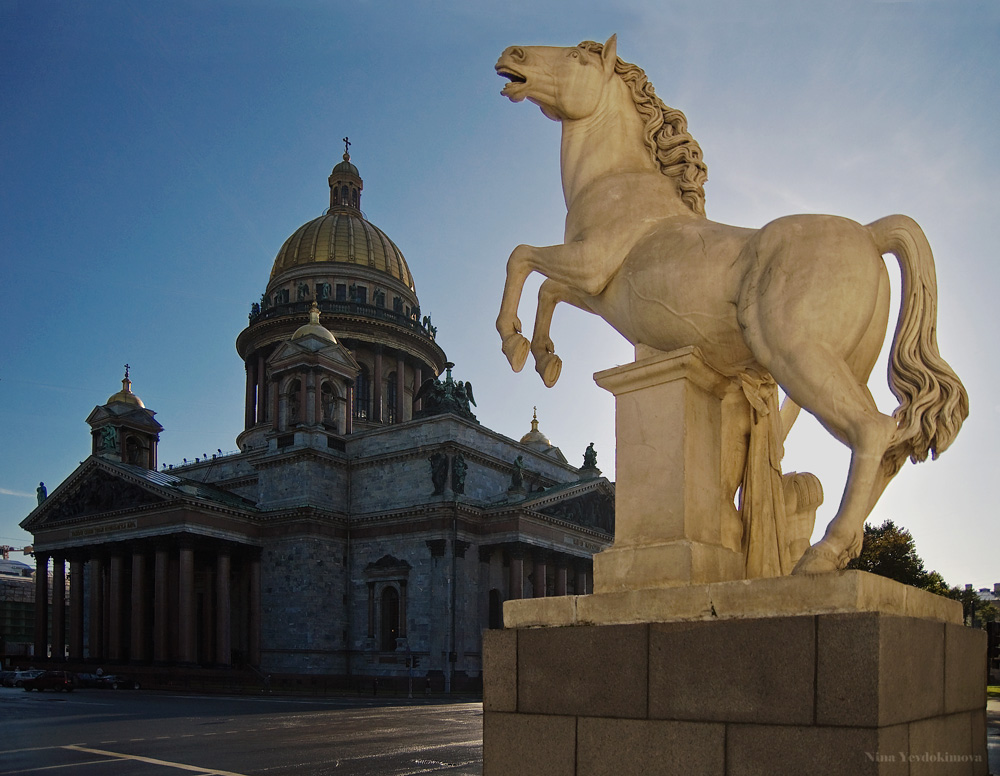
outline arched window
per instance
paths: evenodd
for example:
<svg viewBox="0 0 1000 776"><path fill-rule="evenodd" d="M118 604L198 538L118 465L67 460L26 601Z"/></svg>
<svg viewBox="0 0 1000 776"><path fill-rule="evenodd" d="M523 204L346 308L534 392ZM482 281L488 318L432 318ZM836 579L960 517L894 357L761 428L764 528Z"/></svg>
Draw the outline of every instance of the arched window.
<svg viewBox="0 0 1000 776"><path fill-rule="evenodd" d="M348 188L346 185L341 188L341 203L346 206L349 202L348 193Z"/></svg>
<svg viewBox="0 0 1000 776"><path fill-rule="evenodd" d="M141 442L135 436L129 435L126 441L126 462L135 465L141 465L145 462L142 459L142 453L143 451Z"/></svg>
<svg viewBox="0 0 1000 776"><path fill-rule="evenodd" d="M489 629L501 629L503 626L502 613L502 598L499 589L491 589L489 592L489 604L488 625Z"/></svg>
<svg viewBox="0 0 1000 776"><path fill-rule="evenodd" d="M397 373L392 371L387 378L386 393L386 423L393 424L398 422L402 419L397 417Z"/></svg>
<svg viewBox="0 0 1000 776"><path fill-rule="evenodd" d="M360 207L359 206L358 193L357 189L352 189L352 205L356 208Z"/></svg>
<svg viewBox="0 0 1000 776"><path fill-rule="evenodd" d="M300 400L301 386L300 380L296 379L289 384L287 391L287 423L290 425L302 421L301 414L302 409Z"/></svg>
<svg viewBox="0 0 1000 776"><path fill-rule="evenodd" d="M369 376L365 367L363 366L355 381L354 392L354 417L360 420L367 420L370 413L371 389Z"/></svg>
<svg viewBox="0 0 1000 776"><path fill-rule="evenodd" d="M399 621L399 595L394 586L385 586L381 596L381 614L380 647L381 651L394 651L396 647L396 640L399 635L400 628Z"/></svg>
<svg viewBox="0 0 1000 776"><path fill-rule="evenodd" d="M332 385L328 382L323 382L321 389L322 420L326 425L336 426L337 420L337 408L336 401L337 397Z"/></svg>

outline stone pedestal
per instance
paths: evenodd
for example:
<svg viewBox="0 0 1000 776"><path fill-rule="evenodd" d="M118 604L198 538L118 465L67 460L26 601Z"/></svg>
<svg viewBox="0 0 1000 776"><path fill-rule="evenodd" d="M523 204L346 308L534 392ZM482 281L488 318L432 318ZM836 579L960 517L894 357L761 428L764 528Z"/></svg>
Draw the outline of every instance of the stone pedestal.
<svg viewBox="0 0 1000 776"><path fill-rule="evenodd" d="M762 609L775 589L757 593L754 582L704 586L708 599L720 601L726 617L712 617L710 605L705 619L670 621L662 596L676 591L637 591L631 595L661 597L649 605L661 621L537 628L522 627L484 633L484 776L672 774L679 776L820 776L987 774L985 699L985 632L958 624L962 613L958 604L881 578L870 585L871 575L851 571L820 584L845 611L745 618L738 613L739 597ZM894 613L871 610L850 611L852 596L856 606L876 606L880 596ZM556 600L510 602L505 613L522 606Z"/></svg>
<svg viewBox="0 0 1000 776"><path fill-rule="evenodd" d="M743 525L731 502L743 468L737 449L746 442L734 420L746 411L743 389L705 364L694 348L667 354L644 352L635 363L596 374L595 381L616 396L617 471L615 544L594 557L594 594L506 601L504 609L505 630L484 633L484 776L666 775L687 776L860 776L986 775L986 634L963 625L960 603L859 571L747 580L740 539Z"/></svg>
<svg viewBox="0 0 1000 776"><path fill-rule="evenodd" d="M616 522L614 546L594 556L594 591L599 592L713 582L743 578L744 566L740 546L741 529L732 504L732 493L726 493L723 484L723 409L726 396L735 390L731 380L705 364L694 347L659 355L595 374L596 383L616 396Z"/></svg>

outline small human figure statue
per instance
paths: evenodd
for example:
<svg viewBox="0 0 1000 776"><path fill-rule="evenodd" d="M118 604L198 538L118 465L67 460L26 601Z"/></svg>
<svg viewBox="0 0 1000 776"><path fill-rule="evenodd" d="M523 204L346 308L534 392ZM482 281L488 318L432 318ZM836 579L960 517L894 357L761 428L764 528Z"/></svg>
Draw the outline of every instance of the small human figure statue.
<svg viewBox="0 0 1000 776"><path fill-rule="evenodd" d="M584 463L582 468L589 469L597 468L597 455L592 441L586 449L584 453Z"/></svg>
<svg viewBox="0 0 1000 776"><path fill-rule="evenodd" d="M469 466L465 462L463 454L459 452L454 456L452 466L452 490L457 494L464 494L466 473Z"/></svg>
<svg viewBox="0 0 1000 776"><path fill-rule="evenodd" d="M448 456L437 451L428 458L431 468L431 477L434 488L433 495L440 495L444 493L445 485L447 481L448 467Z"/></svg>
<svg viewBox="0 0 1000 776"><path fill-rule="evenodd" d="M39 506L44 502L47 497L47 490L44 482L40 482L38 487L36 490L37 502Z"/></svg>
<svg viewBox="0 0 1000 776"><path fill-rule="evenodd" d="M511 478L511 490L522 490L524 486L524 464L522 455L518 455L513 463L514 467Z"/></svg>
<svg viewBox="0 0 1000 776"><path fill-rule="evenodd" d="M117 450L117 436L116 429L111 426L106 426L101 429L101 449L112 451Z"/></svg>

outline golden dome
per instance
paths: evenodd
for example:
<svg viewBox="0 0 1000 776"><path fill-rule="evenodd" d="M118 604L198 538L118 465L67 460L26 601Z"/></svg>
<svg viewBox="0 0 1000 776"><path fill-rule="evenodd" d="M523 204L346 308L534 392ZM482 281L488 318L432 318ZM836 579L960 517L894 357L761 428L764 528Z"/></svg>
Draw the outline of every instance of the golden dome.
<svg viewBox="0 0 1000 776"><path fill-rule="evenodd" d="M298 328L293 334L291 338L293 341L306 336L311 335L336 343L336 339L333 334L320 323L320 310L315 300L311 306L309 313L310 318L309 323Z"/></svg>
<svg viewBox="0 0 1000 776"><path fill-rule="evenodd" d="M144 405L140 398L131 392L131 382L129 378L128 366L126 366L125 376L122 381L122 390L110 396L106 404L111 404L117 402L131 404L144 409Z"/></svg>
<svg viewBox="0 0 1000 776"><path fill-rule="evenodd" d="M344 153L344 161L335 166L329 178L331 206L325 214L304 224L287 239L275 258L270 278L274 279L292 268L320 262L345 263L376 270L391 275L415 292L413 280L403 255L388 236L364 217L360 209L360 198L363 182L356 168L349 160L349 155Z"/></svg>
<svg viewBox="0 0 1000 776"><path fill-rule="evenodd" d="M531 430L521 438L520 443L527 445L540 445L546 447L551 447L550 440L538 429L539 423L537 417L537 408L534 408L533 418L531 422Z"/></svg>

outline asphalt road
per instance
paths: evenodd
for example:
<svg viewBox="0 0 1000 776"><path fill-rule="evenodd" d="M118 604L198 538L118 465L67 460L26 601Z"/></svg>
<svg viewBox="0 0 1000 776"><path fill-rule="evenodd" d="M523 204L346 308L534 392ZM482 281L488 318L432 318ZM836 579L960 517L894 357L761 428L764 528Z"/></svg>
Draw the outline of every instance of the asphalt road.
<svg viewBox="0 0 1000 776"><path fill-rule="evenodd" d="M69 694L26 692L20 689L0 688L0 775L35 774L42 776L159 776L190 774L229 776L321 776L409 776L419 774L481 775L482 771L482 707L480 703L364 698L322 699L179 695L141 691L79 690Z"/></svg>

